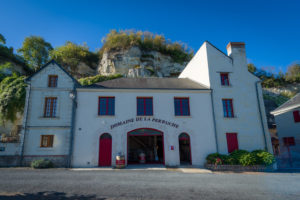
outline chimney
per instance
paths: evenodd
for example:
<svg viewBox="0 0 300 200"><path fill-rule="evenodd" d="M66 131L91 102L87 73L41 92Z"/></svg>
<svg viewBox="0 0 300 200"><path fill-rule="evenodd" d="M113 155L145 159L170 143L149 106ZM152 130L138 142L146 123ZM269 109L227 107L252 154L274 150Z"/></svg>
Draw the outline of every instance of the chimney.
<svg viewBox="0 0 300 200"><path fill-rule="evenodd" d="M243 42L229 42L226 48L227 48L227 52L228 56L232 58L235 65L236 64L247 65L247 61L245 49L245 43Z"/></svg>

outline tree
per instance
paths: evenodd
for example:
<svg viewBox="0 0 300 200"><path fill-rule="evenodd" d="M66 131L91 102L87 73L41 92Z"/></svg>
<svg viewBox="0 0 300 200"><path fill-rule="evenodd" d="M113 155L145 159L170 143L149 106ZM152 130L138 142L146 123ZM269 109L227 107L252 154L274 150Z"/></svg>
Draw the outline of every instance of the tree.
<svg viewBox="0 0 300 200"><path fill-rule="evenodd" d="M12 74L14 75L7 77L1 81L0 86L0 116L1 122L8 121L14 122L17 119L18 113L22 114L24 110L25 101L26 93L26 85L24 81L25 77L23 76L17 76L16 74Z"/></svg>
<svg viewBox="0 0 300 200"><path fill-rule="evenodd" d="M286 73L286 80L293 83L296 82L300 82L300 64L296 64L289 66Z"/></svg>
<svg viewBox="0 0 300 200"><path fill-rule="evenodd" d="M93 66L97 64L98 60L98 56L94 53L89 51L89 47L85 44L81 45L78 45L69 41L67 42L66 42L64 46L61 46L54 49L50 52L50 56L53 60L54 59L64 66L67 70L69 66L72 74L74 74L80 62L82 62L88 65L89 66Z"/></svg>
<svg viewBox="0 0 300 200"><path fill-rule="evenodd" d="M53 49L50 43L46 42L42 37L36 36L29 36L31 37L26 37L21 48L17 50L20 54L21 53L28 65L36 71L37 70L44 64L49 60L49 51Z"/></svg>
<svg viewBox="0 0 300 200"><path fill-rule="evenodd" d="M254 65L255 64L249 63L248 66L248 71L252 73L252 74L256 74L254 73L258 70L257 69Z"/></svg>
<svg viewBox="0 0 300 200"><path fill-rule="evenodd" d="M4 36L1 34L0 35L0 43L5 44L6 44L6 40Z"/></svg>

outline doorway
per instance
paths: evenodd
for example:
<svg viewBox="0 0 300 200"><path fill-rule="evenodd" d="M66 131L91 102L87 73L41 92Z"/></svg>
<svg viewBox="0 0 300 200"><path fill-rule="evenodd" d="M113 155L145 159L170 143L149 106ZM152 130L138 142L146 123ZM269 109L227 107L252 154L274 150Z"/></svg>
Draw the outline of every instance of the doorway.
<svg viewBox="0 0 300 200"><path fill-rule="evenodd" d="M190 138L188 134L186 133L181 133L179 136L179 148L180 160L180 164L183 165L191 164L191 153Z"/></svg>
<svg viewBox="0 0 300 200"><path fill-rule="evenodd" d="M142 128L140 129L136 129L127 133L127 152L128 164L164 164L164 148L163 133L160 131L154 129L146 128Z"/></svg>
<svg viewBox="0 0 300 200"><path fill-rule="evenodd" d="M100 136L99 147L99 159L98 166L111 166L112 148L112 138L110 134L106 133L105 133Z"/></svg>

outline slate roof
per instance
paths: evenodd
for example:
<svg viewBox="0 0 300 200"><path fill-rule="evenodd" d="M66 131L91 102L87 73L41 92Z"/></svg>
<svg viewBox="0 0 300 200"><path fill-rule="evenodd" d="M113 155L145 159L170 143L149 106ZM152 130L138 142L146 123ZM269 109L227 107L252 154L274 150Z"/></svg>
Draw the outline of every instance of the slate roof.
<svg viewBox="0 0 300 200"><path fill-rule="evenodd" d="M207 86L200 84L187 78L117 78L119 79L115 79L101 82L93 84L89 86L83 86L83 88L93 88L114 89L165 89L186 90L210 90Z"/></svg>
<svg viewBox="0 0 300 200"><path fill-rule="evenodd" d="M270 113L275 113L281 110L287 109L293 107L297 107L299 106L300 108L300 93L298 93L298 94L283 104L277 108L273 111Z"/></svg>

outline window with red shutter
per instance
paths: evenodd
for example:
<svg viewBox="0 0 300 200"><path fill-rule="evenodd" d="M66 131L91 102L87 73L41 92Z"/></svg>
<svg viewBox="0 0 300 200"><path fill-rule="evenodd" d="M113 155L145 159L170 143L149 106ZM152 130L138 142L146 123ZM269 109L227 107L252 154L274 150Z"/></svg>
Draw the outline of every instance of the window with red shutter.
<svg viewBox="0 0 300 200"><path fill-rule="evenodd" d="M285 146L295 146L295 141L294 137L283 137L283 141Z"/></svg>
<svg viewBox="0 0 300 200"><path fill-rule="evenodd" d="M293 110L294 122L300 122L300 111L298 110L294 111Z"/></svg>
<svg viewBox="0 0 300 200"><path fill-rule="evenodd" d="M225 86L229 86L229 77L228 73L222 73L220 74L221 80L221 85Z"/></svg>
<svg viewBox="0 0 300 200"><path fill-rule="evenodd" d="M237 133L226 133L227 145L228 149L228 153L230 153L236 150L238 150L238 144Z"/></svg>

